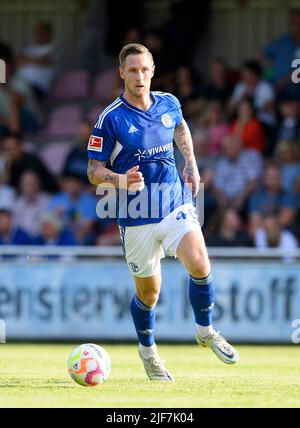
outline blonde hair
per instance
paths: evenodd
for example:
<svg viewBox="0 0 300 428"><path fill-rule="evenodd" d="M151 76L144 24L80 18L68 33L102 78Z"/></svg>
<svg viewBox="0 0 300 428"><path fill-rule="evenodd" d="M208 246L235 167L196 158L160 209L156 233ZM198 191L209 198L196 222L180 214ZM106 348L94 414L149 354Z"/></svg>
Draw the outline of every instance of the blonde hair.
<svg viewBox="0 0 300 428"><path fill-rule="evenodd" d="M152 54L151 53L144 45L136 43L132 43L125 45L121 50L119 55L119 59L120 67L124 67L126 60L128 56L134 54L132 55L146 54L150 57L153 63L154 63Z"/></svg>

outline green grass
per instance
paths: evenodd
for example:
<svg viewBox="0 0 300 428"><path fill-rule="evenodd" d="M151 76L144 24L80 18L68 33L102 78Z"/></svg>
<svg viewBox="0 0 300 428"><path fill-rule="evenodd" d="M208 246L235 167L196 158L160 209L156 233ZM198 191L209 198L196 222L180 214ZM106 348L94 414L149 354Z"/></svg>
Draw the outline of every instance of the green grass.
<svg viewBox="0 0 300 428"><path fill-rule="evenodd" d="M73 382L66 369L66 360L76 344L2 344L0 348L0 407L182 407L300 407L300 346L237 346L242 361L232 367L221 363L209 349L200 348L196 345L159 345L161 358L166 360L166 365L175 378L175 382L159 383L147 380L135 345L103 345L112 358L112 371L110 377L104 384L91 388L81 387Z"/></svg>

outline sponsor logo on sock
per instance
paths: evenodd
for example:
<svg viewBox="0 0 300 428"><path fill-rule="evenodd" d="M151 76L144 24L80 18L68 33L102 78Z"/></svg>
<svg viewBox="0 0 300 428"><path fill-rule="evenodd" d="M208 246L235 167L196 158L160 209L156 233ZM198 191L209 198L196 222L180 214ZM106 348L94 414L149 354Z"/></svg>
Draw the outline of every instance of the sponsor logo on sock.
<svg viewBox="0 0 300 428"><path fill-rule="evenodd" d="M202 308L201 311L204 312L208 312L212 310L214 306L214 303L212 303L209 307L205 308Z"/></svg>
<svg viewBox="0 0 300 428"><path fill-rule="evenodd" d="M153 332L155 330L151 329L147 329L143 330L138 330L139 333L145 335L150 336Z"/></svg>

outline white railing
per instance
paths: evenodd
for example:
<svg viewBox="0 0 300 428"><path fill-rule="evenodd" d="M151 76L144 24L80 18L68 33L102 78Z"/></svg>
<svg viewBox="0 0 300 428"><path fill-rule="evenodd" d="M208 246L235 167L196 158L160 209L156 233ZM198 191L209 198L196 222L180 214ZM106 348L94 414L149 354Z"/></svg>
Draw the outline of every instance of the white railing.
<svg viewBox="0 0 300 428"><path fill-rule="evenodd" d="M9 256L19 256L23 258L50 256L62 256L79 258L116 257L123 257L123 251L121 246L105 246L101 247L91 246L67 246L63 247L51 246L2 246L0 249L0 259ZM231 258L254 259L278 259L287 258L300 259L300 249L288 251L274 248L262 249L243 247L234 248L230 247L225 248L221 247L209 247L208 250L210 257L214 258L233 259Z"/></svg>

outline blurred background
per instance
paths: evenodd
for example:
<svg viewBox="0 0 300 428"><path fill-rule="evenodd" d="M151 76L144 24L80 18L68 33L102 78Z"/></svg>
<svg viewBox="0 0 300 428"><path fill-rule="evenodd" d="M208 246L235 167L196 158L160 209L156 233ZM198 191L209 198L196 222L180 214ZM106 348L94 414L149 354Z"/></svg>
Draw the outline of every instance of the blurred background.
<svg viewBox="0 0 300 428"><path fill-rule="evenodd" d="M88 184L86 173L87 163L86 146L92 128L100 112L122 92L122 82L118 76L117 57L120 49L125 43L136 42L145 44L153 54L156 66L152 89L170 92L177 96L191 130L199 169L205 189L205 207L203 232L212 255L216 260L216 273L221 289L216 313L229 338L254 340L261 329L260 319L269 324L265 339L289 341L291 320L299 317L300 295L298 282L300 226L300 84L292 82L292 61L300 57L300 10L298 1L266 0L215 0L198 2L190 0L133 0L121 3L114 0L2 0L0 4L0 58L6 63L6 83L0 84L0 235L3 286L0 290L0 318L15 317L12 336L24 333L24 319L17 317L19 307L28 307L16 287L25 287L30 296L42 306L40 319L45 319L45 331L36 333L35 338L46 334L59 337L77 333L57 325L52 331L46 321L55 316L55 298L63 305L64 277L71 277L78 290L70 317L66 316L65 322L88 320L94 303L95 317L101 317L101 299L112 299L118 318L120 300L126 305L132 287L124 262L122 273L126 278L128 289L115 290L113 271L108 275L106 259L121 256L119 233L115 221L97 219L95 188ZM92 256L99 261L98 270L88 284L82 285L91 275L85 264L76 276L53 261L62 256L72 261ZM47 282L53 273L63 292L51 300L52 286L43 293L43 281ZM190 313L182 303L183 322L174 338L189 338L184 322L189 319ZM234 336L230 322L249 322ZM47 265L30 264L42 254L47 255ZM183 160L175 147L177 166L182 171ZM170 276L177 269L170 261L165 264ZM106 336L96 323L92 334ZM12 265L7 264L13 255L21 258ZM117 336L130 337L125 323L124 331ZM25 246L39 246L40 250L26 250ZM165 302L170 309L168 317L172 317L172 304ZM285 324L275 328L277 318ZM86 337L84 324L78 330ZM175 280L185 282L184 273ZM29 286L34 281L37 295ZM102 284L92 282L101 276ZM239 270L238 284L233 283ZM236 303L240 291L241 301Z"/></svg>

